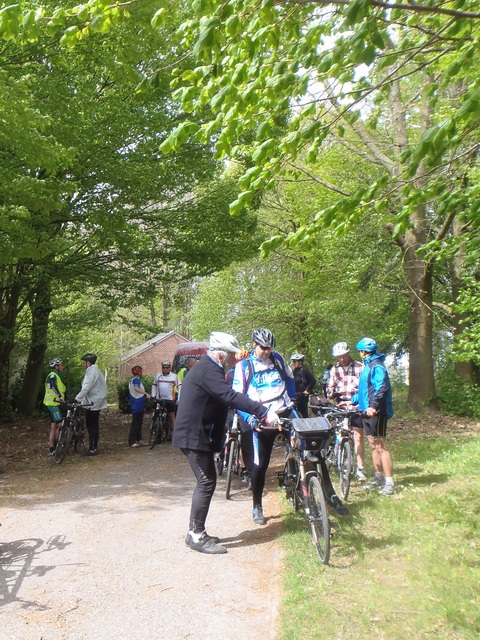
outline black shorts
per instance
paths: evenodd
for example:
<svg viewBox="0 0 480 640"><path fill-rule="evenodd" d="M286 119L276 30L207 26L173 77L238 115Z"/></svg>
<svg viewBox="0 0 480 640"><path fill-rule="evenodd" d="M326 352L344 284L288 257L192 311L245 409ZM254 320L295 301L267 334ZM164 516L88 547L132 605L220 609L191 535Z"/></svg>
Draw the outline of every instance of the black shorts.
<svg viewBox="0 0 480 640"><path fill-rule="evenodd" d="M161 401L164 405L166 409L167 413L174 413L176 410L176 405L175 401L169 400L161 400Z"/></svg>
<svg viewBox="0 0 480 640"><path fill-rule="evenodd" d="M376 438L385 438L387 430L387 415L382 414L362 419L365 434L367 437L370 436Z"/></svg>

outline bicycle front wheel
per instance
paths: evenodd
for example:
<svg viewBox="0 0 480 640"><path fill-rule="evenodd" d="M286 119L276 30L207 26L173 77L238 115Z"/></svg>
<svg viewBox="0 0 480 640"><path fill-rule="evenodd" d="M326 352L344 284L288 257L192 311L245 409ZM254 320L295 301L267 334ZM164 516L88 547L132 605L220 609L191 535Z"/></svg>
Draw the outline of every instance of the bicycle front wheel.
<svg viewBox="0 0 480 640"><path fill-rule="evenodd" d="M55 450L55 461L58 465L63 461L68 451L72 441L72 426L70 422L64 423L59 430L59 436Z"/></svg>
<svg viewBox="0 0 480 640"><path fill-rule="evenodd" d="M238 443L236 439L231 439L228 448L228 461L226 481L226 499L229 500L231 493L231 488L232 478L234 474L238 456Z"/></svg>
<svg viewBox="0 0 480 640"><path fill-rule="evenodd" d="M349 440L345 440L341 446L340 454L339 475L340 495L343 500L347 500L349 494L352 471L352 445Z"/></svg>
<svg viewBox="0 0 480 640"><path fill-rule="evenodd" d="M152 449L158 441L158 437L160 428L160 421L158 415L152 418L150 430L149 439L149 448Z"/></svg>
<svg viewBox="0 0 480 640"><path fill-rule="evenodd" d="M313 476L309 479L308 488L308 504L310 512L308 516L311 527L313 542L320 560L324 564L328 564L330 555L330 528L327 507L322 487L318 477Z"/></svg>

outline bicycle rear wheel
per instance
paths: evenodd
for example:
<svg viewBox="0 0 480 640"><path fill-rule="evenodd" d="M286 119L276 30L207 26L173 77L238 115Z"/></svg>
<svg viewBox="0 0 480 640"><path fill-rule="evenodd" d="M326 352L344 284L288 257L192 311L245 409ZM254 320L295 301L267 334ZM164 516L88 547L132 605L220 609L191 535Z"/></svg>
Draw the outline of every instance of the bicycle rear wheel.
<svg viewBox="0 0 480 640"><path fill-rule="evenodd" d="M64 422L61 427L59 432L59 436L55 450L55 461L58 465L63 461L68 451L72 441L73 432L72 429L72 425L70 421Z"/></svg>
<svg viewBox="0 0 480 640"><path fill-rule="evenodd" d="M153 416L150 429L149 440L149 448L152 450L156 443L157 443L160 429L160 421L158 416Z"/></svg>
<svg viewBox="0 0 480 640"><path fill-rule="evenodd" d="M330 553L330 528L327 507L322 487L318 477L313 476L309 478L308 487L308 504L310 513L308 517L311 527L312 538L318 555L322 564L328 564Z"/></svg>
<svg viewBox="0 0 480 640"><path fill-rule="evenodd" d="M340 495L343 500L347 500L349 493L352 471L352 443L348 440L344 440L341 445L340 456L339 473Z"/></svg>
<svg viewBox="0 0 480 640"><path fill-rule="evenodd" d="M231 493L231 485L233 476L235 472L235 468L237 464L238 452L238 443L236 439L231 439L228 444L227 451L228 462L226 480L226 499L229 500Z"/></svg>

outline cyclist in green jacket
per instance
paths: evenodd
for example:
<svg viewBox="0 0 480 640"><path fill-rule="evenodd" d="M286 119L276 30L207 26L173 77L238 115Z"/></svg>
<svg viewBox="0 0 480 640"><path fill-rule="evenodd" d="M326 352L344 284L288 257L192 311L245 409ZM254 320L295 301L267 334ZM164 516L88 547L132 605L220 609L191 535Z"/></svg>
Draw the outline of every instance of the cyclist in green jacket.
<svg viewBox="0 0 480 640"><path fill-rule="evenodd" d="M45 381L45 394L43 403L46 407L50 415L51 421L51 426L49 438L49 455L54 455L57 439L58 441L58 432L63 419L59 404L64 399L64 395L66 388L59 374L64 370L64 366L62 362L59 358L55 358L48 362L51 369Z"/></svg>

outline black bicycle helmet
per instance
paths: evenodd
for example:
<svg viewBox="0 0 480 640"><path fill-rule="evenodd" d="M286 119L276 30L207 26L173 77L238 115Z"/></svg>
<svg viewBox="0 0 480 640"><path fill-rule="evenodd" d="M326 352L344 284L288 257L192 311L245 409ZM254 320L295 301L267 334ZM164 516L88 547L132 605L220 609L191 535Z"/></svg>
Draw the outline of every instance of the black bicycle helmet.
<svg viewBox="0 0 480 640"><path fill-rule="evenodd" d="M273 348L275 345L275 340L274 336L272 332L265 328L255 329L252 333L252 342L263 347L269 347Z"/></svg>
<svg viewBox="0 0 480 640"><path fill-rule="evenodd" d="M83 355L81 359L82 361L86 361L92 363L90 364L95 364L97 360L97 355L92 353L88 353L84 355Z"/></svg>

